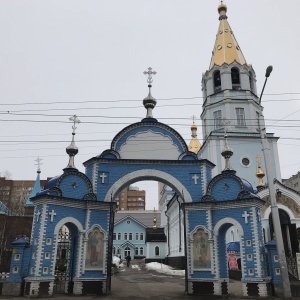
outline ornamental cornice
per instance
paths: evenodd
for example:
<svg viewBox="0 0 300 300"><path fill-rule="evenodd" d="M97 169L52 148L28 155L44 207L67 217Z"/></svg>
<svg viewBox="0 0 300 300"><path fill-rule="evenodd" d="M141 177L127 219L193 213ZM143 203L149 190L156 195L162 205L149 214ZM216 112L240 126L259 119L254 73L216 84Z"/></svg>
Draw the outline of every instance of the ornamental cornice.
<svg viewBox="0 0 300 300"><path fill-rule="evenodd" d="M181 204L185 207L186 210L216 210L223 209L236 208L240 208L252 206L253 207L262 208L265 203L265 201L261 199L257 199L253 198L252 199L232 200L228 201L212 202L197 202L185 203Z"/></svg>
<svg viewBox="0 0 300 300"><path fill-rule="evenodd" d="M43 204L51 205L55 205L68 207L84 209L107 209L111 206L116 206L115 202L94 201L88 200L81 200L54 196L42 194L32 199L34 203L35 206Z"/></svg>
<svg viewBox="0 0 300 300"><path fill-rule="evenodd" d="M194 160L154 160L132 159L121 159L119 160L115 159L111 159L96 157L91 158L91 159L84 163L85 166L93 163L96 162L104 164L110 164L139 165L178 165L180 166L185 165L189 166L190 165L207 165L213 167L216 165L206 159Z"/></svg>

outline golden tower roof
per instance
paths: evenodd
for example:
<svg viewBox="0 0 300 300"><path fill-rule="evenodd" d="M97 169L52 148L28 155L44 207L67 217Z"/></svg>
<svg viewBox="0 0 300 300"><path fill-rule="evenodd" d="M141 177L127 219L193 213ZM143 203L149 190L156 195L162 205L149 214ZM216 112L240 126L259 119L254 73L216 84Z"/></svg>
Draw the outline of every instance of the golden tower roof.
<svg viewBox="0 0 300 300"><path fill-rule="evenodd" d="M191 133L192 138L189 144L188 150L197 154L201 147L201 145L198 139L197 138L197 127L194 122L195 118L195 116L193 116L192 119L193 119L193 123L191 127L191 129L192 135Z"/></svg>
<svg viewBox="0 0 300 300"><path fill-rule="evenodd" d="M256 176L259 180L259 182L258 186L264 186L263 179L265 175L266 174L262 171L261 166L261 156L259 155L256 156L258 166L258 170L257 171Z"/></svg>
<svg viewBox="0 0 300 300"><path fill-rule="evenodd" d="M227 20L227 16L226 14L227 10L227 6L223 2L218 6L219 18L220 22L213 51L210 65L209 69L213 68L214 65L222 66L225 63L230 64L235 61L242 65L246 64L245 58L239 46L230 26Z"/></svg>

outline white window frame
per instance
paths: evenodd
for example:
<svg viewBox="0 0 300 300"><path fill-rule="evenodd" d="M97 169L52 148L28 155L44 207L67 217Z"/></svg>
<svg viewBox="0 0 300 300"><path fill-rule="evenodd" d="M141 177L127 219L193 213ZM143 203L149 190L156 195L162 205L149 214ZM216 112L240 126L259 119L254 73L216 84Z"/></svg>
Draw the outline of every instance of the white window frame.
<svg viewBox="0 0 300 300"><path fill-rule="evenodd" d="M245 114L245 109L240 107L236 108L235 107L237 121L237 125L235 126L240 127L246 127Z"/></svg>
<svg viewBox="0 0 300 300"><path fill-rule="evenodd" d="M213 112L214 122L214 127L215 129L219 129L223 127L222 124L222 111L220 110L216 110L218 111Z"/></svg>

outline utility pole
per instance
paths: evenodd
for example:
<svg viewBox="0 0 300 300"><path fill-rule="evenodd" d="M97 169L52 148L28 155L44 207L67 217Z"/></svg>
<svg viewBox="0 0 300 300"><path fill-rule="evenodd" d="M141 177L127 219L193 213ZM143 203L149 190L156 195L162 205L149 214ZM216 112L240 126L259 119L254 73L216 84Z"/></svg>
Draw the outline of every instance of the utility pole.
<svg viewBox="0 0 300 300"><path fill-rule="evenodd" d="M266 128L263 115L263 109L261 105L261 101L268 77L269 77L273 69L271 65L266 69L265 80L264 84L259 100L260 111L259 120L259 127L261 134L261 142L262 142L265 165L268 184L269 193L271 206L271 212L273 223L276 242L278 256L279 260L281 275L283 291L283 298L291 298L291 292L289 278L288 270L286 260L285 252L283 242L282 233L280 223L279 210L277 205L274 184L272 176L273 172L271 163L270 158L270 151L269 144L267 139Z"/></svg>

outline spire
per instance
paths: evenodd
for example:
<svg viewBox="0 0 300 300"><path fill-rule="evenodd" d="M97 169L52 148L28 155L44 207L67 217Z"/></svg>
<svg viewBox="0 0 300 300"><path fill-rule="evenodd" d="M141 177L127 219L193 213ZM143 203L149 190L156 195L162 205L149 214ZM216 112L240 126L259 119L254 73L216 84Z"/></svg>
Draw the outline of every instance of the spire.
<svg viewBox="0 0 300 300"><path fill-rule="evenodd" d="M80 121L76 115L68 119L73 122L72 130L73 129L72 135L72 139L71 143L66 149L66 151L69 156L69 162L66 168L64 169L72 168L76 169L75 165L74 164L74 158L75 156L78 152L78 148L76 147L74 139L75 135L75 130L77 129L76 124L79 124L80 122Z"/></svg>
<svg viewBox="0 0 300 300"><path fill-rule="evenodd" d="M224 128L224 134L225 144L221 154L225 159L225 167L223 171L224 172L229 171L233 171L231 168L230 162L230 158L233 154L233 150L228 146L227 137L228 137L227 132L227 128L230 123L231 122L223 118L222 124L223 122Z"/></svg>
<svg viewBox="0 0 300 300"><path fill-rule="evenodd" d="M195 124L195 118L197 118L193 115L192 117L193 121L193 125L191 127L191 133L192 138L190 142L189 147L188 146L189 151L196 153L200 150L201 146L201 145L198 139L197 138L197 126Z"/></svg>
<svg viewBox="0 0 300 300"><path fill-rule="evenodd" d="M41 160L39 157L34 161L38 162L34 165L37 165L37 175L35 183L33 188L28 198L25 203L25 207L29 207L34 205L33 204L31 200L31 198L35 197L37 194L37 193L41 192L40 178L40 174L41 172L40 167L42 163L41 162L42 158Z"/></svg>
<svg viewBox="0 0 300 300"><path fill-rule="evenodd" d="M147 109L147 113L146 118L153 118L152 110L153 110L157 102L155 98L151 95L151 90L153 79L152 80L152 75L154 75L158 72L152 70L151 66L150 68L149 66L148 71L144 71L143 74L148 75L147 81L148 83L149 92L147 97L143 100L143 104L146 109Z"/></svg>
<svg viewBox="0 0 300 300"><path fill-rule="evenodd" d="M261 166L261 156L259 155L256 156L258 168L256 175L256 176L259 180L259 181L258 187L262 187L264 186L263 179L264 175L265 177L265 173L262 171Z"/></svg>
<svg viewBox="0 0 300 300"><path fill-rule="evenodd" d="M213 51L210 65L209 69L212 69L214 65L222 66L225 63L230 64L235 61L242 65L246 64L246 61L229 24L227 20L227 7L222 1L218 8L220 22Z"/></svg>
<svg viewBox="0 0 300 300"><path fill-rule="evenodd" d="M154 206L154 210L153 213L154 211L153 225L153 229L157 229L157 224L156 211Z"/></svg>

